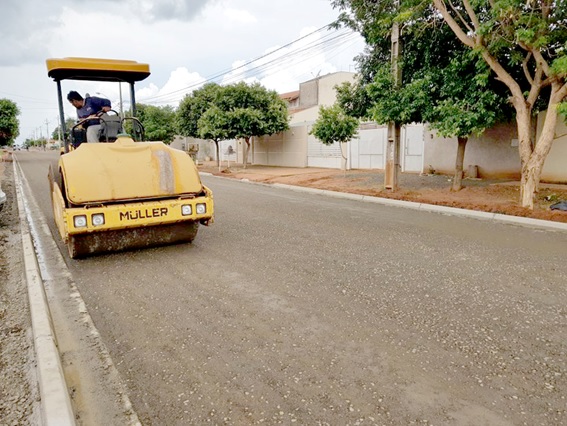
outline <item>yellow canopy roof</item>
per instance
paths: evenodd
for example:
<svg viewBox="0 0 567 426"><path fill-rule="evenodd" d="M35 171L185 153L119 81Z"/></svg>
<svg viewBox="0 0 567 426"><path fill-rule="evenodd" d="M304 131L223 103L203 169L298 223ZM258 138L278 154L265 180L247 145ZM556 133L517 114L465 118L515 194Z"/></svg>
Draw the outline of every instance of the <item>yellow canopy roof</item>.
<svg viewBox="0 0 567 426"><path fill-rule="evenodd" d="M48 71L48 76L56 80L62 80L66 79L79 80L104 81L123 81L131 83L145 79L150 75L149 65L128 60L123 60L90 58L68 57L66 58L57 58L47 59L46 63Z"/></svg>

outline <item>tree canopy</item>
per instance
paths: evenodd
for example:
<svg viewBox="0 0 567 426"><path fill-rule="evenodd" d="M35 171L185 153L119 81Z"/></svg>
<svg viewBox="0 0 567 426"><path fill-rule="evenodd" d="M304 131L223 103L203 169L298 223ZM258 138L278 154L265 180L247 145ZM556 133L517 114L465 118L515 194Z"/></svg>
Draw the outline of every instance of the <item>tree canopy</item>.
<svg viewBox="0 0 567 426"><path fill-rule="evenodd" d="M189 137L211 140L215 143L217 163L220 168L220 153L219 142L228 138L227 128L226 123L222 123L223 117L220 110L215 106L222 90L221 86L215 83L207 83L202 87L185 96L180 103L179 107L176 114L176 127L181 135Z"/></svg>
<svg viewBox="0 0 567 426"><path fill-rule="evenodd" d="M252 84L240 83L224 86L209 84L185 97L181 103L177 115L177 124L180 131L183 135L211 139L217 143L217 159L218 157L218 141L225 139L244 139L246 144L244 155L244 167L246 167L251 137L269 135L289 129L287 106L285 102L281 100L276 92L267 89L257 83Z"/></svg>
<svg viewBox="0 0 567 426"><path fill-rule="evenodd" d="M448 27L443 25L438 13L425 2L413 2L415 8L398 12L389 1L370 2L351 0L339 0L332 3L343 10L340 21L361 32L366 39L368 48L357 59L361 71L358 85L345 84L338 89L338 99L341 106L352 115L375 120L382 125L392 121L402 125L414 122L427 122L446 136L466 136L480 133L497 122L509 120L510 116L504 87L490 79L491 70L484 64L478 61L478 57L463 46ZM402 69L401 84L395 85L392 73L392 60L390 54L390 38L393 21L401 21L402 25L401 43L404 51L398 61ZM453 114L447 115L449 108Z"/></svg>
<svg viewBox="0 0 567 426"><path fill-rule="evenodd" d="M12 146L15 138L19 136L19 121L17 117L20 113L19 109L16 103L8 99L0 99L0 146L7 145Z"/></svg>
<svg viewBox="0 0 567 426"><path fill-rule="evenodd" d="M551 146L557 113L567 108L560 104L566 95L565 74L567 63L565 56L567 1L534 0L530 1L511 0L491 1L400 0L398 8L392 1L334 0L333 5L343 11L340 21L360 31L370 46L359 59L362 84L370 86L370 97L373 107L365 111L355 103L350 106L359 114L365 113L379 121L389 119L404 124L409 120L428 121L443 134L461 137L465 134L474 134L509 116L506 101L511 99L518 126L522 167L522 205L533 208L533 195L538 186L543 162ZM401 88L396 92L388 86L386 65L389 60L391 26L396 21L401 28L403 51ZM545 107L548 111L544 130L536 144L532 139L531 117ZM350 101L364 99L364 95L350 96ZM424 91L430 93L427 98L422 97Z"/></svg>
<svg viewBox="0 0 567 426"><path fill-rule="evenodd" d="M137 113L137 117L144 127L145 135L145 140L157 141L161 141L169 145L173 140L176 134L175 121L176 114L173 108L169 105L163 106L157 106L141 104L136 104Z"/></svg>
<svg viewBox="0 0 567 426"><path fill-rule="evenodd" d="M452 31L444 24L433 8L418 8L420 15L411 10L412 22L402 27L401 35L402 55L397 60L400 73L394 77L392 58L383 52L390 52L391 23L406 20L408 14L396 16L396 9L392 8L385 2L374 3L344 0L336 3L345 10L341 16L342 22L362 32L367 37L368 49L358 57L361 73L358 85L343 84L338 91L338 103L352 115L373 120L381 124L395 123L405 125L417 122L425 122L443 137L457 137L458 143L457 157L455 161L455 175L452 188L459 191L462 187L465 148L470 135L479 135L500 121L509 121L512 115L503 86L490 79L491 70L478 57L459 43Z"/></svg>
<svg viewBox="0 0 567 426"><path fill-rule="evenodd" d="M341 150L341 155L343 159L343 165L346 170L347 159L343 152L342 144L347 142L355 136L359 124L359 120L348 114L337 104L327 107L322 105L319 109L319 115L312 128L310 133L320 140L323 144L328 145L338 142Z"/></svg>
<svg viewBox="0 0 567 426"><path fill-rule="evenodd" d="M198 122L201 117L211 106L215 105L221 86L215 83L207 83L202 87L185 96L181 101L177 110L175 122L178 132L184 136L197 138L201 137L199 130Z"/></svg>
<svg viewBox="0 0 567 426"><path fill-rule="evenodd" d="M60 124L56 126L51 135L51 139L58 140L61 135L61 137L62 141L65 137L62 133L60 136ZM67 118L65 121L65 128L66 132L69 132L72 127L76 124L76 120L72 118Z"/></svg>
<svg viewBox="0 0 567 426"><path fill-rule="evenodd" d="M337 104L329 107L321 106L319 110L319 115L310 132L312 134L324 144L330 145L336 142L341 143L345 143L352 139L356 134L359 123L357 119L349 115Z"/></svg>

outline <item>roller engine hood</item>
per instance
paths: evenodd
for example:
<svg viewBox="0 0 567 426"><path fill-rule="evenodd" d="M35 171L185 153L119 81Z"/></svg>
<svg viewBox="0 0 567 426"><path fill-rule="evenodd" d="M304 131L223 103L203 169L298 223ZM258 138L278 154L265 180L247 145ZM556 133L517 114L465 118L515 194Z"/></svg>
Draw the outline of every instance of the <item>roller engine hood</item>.
<svg viewBox="0 0 567 426"><path fill-rule="evenodd" d="M68 199L71 203L79 205L164 198L175 198L183 196L190 196L201 193L203 189L197 169L186 153L169 147L161 142L134 142L130 137L120 136L115 143L83 143L75 150L61 157L60 166Z"/></svg>

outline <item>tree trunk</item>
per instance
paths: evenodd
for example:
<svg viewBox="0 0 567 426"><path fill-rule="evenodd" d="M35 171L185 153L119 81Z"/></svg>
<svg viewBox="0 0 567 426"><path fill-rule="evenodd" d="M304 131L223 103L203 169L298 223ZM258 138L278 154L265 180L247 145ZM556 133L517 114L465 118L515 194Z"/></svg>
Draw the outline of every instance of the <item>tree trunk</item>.
<svg viewBox="0 0 567 426"><path fill-rule="evenodd" d="M520 198L522 207L525 207L533 210L537 184L538 178L539 173L534 166L527 166L523 168L521 179Z"/></svg>
<svg viewBox="0 0 567 426"><path fill-rule="evenodd" d="M533 209L534 205L534 200L539 189L541 174L547 156L551 148L555 134L554 129L556 124L557 112L548 110L542 132L539 137L534 149L526 162L522 161L522 168L521 189L520 194L522 207ZM554 114L556 117L550 117L550 114Z"/></svg>
<svg viewBox="0 0 567 426"><path fill-rule="evenodd" d="M535 184L533 172L528 180L528 172L530 160L532 158L533 148L531 113L531 108L527 107L523 98L520 99L514 99L513 103L516 110L516 119L518 132L519 148L519 153L521 164L520 202L523 207L533 209L533 201Z"/></svg>
<svg viewBox="0 0 567 426"><path fill-rule="evenodd" d="M243 168L246 169L247 167L247 163L248 155L250 147L250 137L246 137L245 140L246 145L245 145L244 149Z"/></svg>
<svg viewBox="0 0 567 426"><path fill-rule="evenodd" d="M557 106L558 102L553 93L552 93L542 130L535 146L532 146L531 131L530 125L531 121L530 115L525 114L517 116L520 149L520 153L522 168L520 199L522 207L533 209L534 205L534 199L538 190L541 176L545 160L551 148L554 138L557 121Z"/></svg>
<svg viewBox="0 0 567 426"><path fill-rule="evenodd" d="M214 141L216 149L217 167L219 168L219 172L221 168L220 157L220 152L219 141L215 140Z"/></svg>
<svg viewBox="0 0 567 426"><path fill-rule="evenodd" d="M347 145L343 142L339 142L339 145L342 159L341 162L341 167L344 171L346 175L346 172L348 163L348 159L346 155L345 156L343 147Z"/></svg>
<svg viewBox="0 0 567 426"><path fill-rule="evenodd" d="M466 145L468 141L468 137L458 137L458 148L456 157L455 174L451 190L454 191L460 191L462 188L463 170L465 151Z"/></svg>

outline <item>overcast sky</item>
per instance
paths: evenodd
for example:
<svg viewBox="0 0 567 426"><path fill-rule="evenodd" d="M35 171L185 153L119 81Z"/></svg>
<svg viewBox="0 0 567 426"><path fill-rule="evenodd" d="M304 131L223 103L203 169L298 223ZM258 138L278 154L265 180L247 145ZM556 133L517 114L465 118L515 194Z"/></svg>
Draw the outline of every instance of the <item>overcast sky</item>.
<svg viewBox="0 0 567 426"><path fill-rule="evenodd" d="M176 106L181 98L207 81L226 83L241 81L256 81L281 93L299 89L300 82L336 71L355 71L353 58L364 49L359 36L347 30L319 30L336 19L339 12L331 7L331 0L2 0L0 7L2 18L0 52L0 97L14 100L21 110L19 143L30 137L44 136L59 124L55 82L47 77L46 58L85 57L127 59L150 64L151 77L136 84L136 100L141 103ZM70 90L107 96L118 110L120 97L118 84L63 81L63 95ZM65 113L70 117L77 118L74 110L65 100ZM128 100L129 87L122 84L123 102Z"/></svg>

